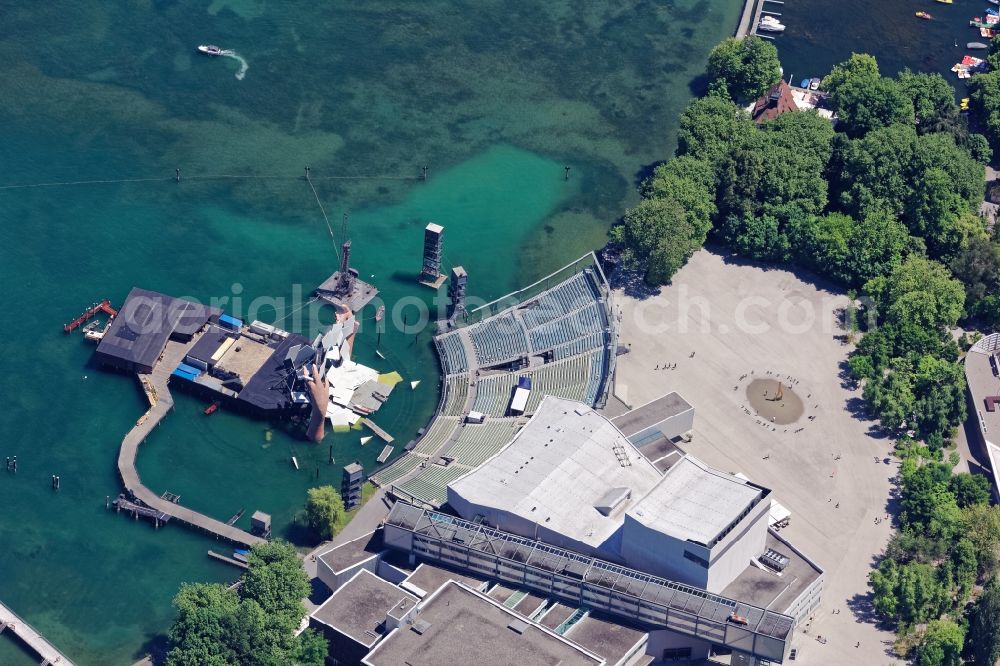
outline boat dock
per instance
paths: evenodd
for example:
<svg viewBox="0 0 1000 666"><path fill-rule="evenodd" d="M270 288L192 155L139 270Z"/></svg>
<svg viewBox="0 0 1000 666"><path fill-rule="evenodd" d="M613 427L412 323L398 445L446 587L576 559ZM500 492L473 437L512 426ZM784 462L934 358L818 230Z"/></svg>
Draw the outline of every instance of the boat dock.
<svg viewBox="0 0 1000 666"><path fill-rule="evenodd" d="M162 356L150 374L139 376L151 405L148 411L139 418L136 424L123 438L118 456L118 471L127 494L126 503L144 510L135 516L153 517L158 525L165 521L161 515L202 530L222 539L248 547L266 541L259 537L183 506L177 501L170 501L144 486L135 465L138 448L173 407L174 403L168 386L168 380L172 371L184 358L187 351L199 337L195 337L189 344L168 341ZM135 510L123 505L128 510Z"/></svg>
<svg viewBox="0 0 1000 666"><path fill-rule="evenodd" d="M109 299L104 299L101 301L91 306L70 323L64 325L64 332L71 332L80 326L100 312L103 312L114 318L118 313L116 309L112 307Z"/></svg>
<svg viewBox="0 0 1000 666"><path fill-rule="evenodd" d="M216 552L212 550L208 550L207 553L211 558L218 560L245 570L248 569L248 565L235 559Z"/></svg>
<svg viewBox="0 0 1000 666"><path fill-rule="evenodd" d="M736 36L738 40L755 33L760 22L760 17L761 13L764 9L764 4L765 0L747 0L743 6L743 13L740 17L740 21L736 28Z"/></svg>
<svg viewBox="0 0 1000 666"><path fill-rule="evenodd" d="M378 457L376 461L380 464L384 463L392 453L394 449L394 447L390 445L386 445Z"/></svg>
<svg viewBox="0 0 1000 666"><path fill-rule="evenodd" d="M0 601L0 632L9 631L38 655L42 666L73 666L73 662L47 640L37 631Z"/></svg>
<svg viewBox="0 0 1000 666"><path fill-rule="evenodd" d="M386 442L391 444L394 440L392 436L378 426L369 418L362 419L363 424L373 431L378 436Z"/></svg>

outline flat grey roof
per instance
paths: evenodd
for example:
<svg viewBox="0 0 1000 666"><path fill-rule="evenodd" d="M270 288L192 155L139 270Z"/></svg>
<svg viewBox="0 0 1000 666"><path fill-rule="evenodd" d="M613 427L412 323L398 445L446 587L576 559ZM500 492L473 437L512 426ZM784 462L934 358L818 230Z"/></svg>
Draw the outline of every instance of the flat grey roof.
<svg viewBox="0 0 1000 666"><path fill-rule="evenodd" d="M788 546L780 541L769 530L766 540L766 546L788 557L789 563L780 575L750 565L720 593L724 596L740 599L758 606L772 609L778 612L786 612L797 597L822 575L822 571Z"/></svg>
<svg viewBox="0 0 1000 666"><path fill-rule="evenodd" d="M683 455L684 451L676 444L664 436L646 442L639 447L639 451L648 459L655 462L655 461L673 453L677 453Z"/></svg>
<svg viewBox="0 0 1000 666"><path fill-rule="evenodd" d="M989 458L987 462L992 469L995 494L1000 497L1000 404L993 413L986 409L985 398L1000 395L1000 377L994 375L990 360L993 355L1000 354L1000 334L991 334L978 341L970 350L965 359L965 372L975 412L969 418L975 418ZM1000 367L1000 358L997 357L998 367Z"/></svg>
<svg viewBox="0 0 1000 666"><path fill-rule="evenodd" d="M325 563L335 572L340 572L356 564L375 556L383 549L382 542L382 530L378 530L338 546L321 554L318 558Z"/></svg>
<svg viewBox="0 0 1000 666"><path fill-rule="evenodd" d="M604 657L609 664L614 664L621 660L647 633L641 630L618 623L606 616L596 613L591 613L568 630L564 636L582 645L591 651Z"/></svg>
<svg viewBox="0 0 1000 666"><path fill-rule="evenodd" d="M371 666L439 666L443 664L485 664L500 666L600 664L605 663L569 641L526 621L521 617L492 600L456 582L449 582L424 602L416 619L416 623L426 623L420 634L411 626L404 626L388 635L362 662ZM520 632L510 627L512 622L519 623Z"/></svg>
<svg viewBox="0 0 1000 666"><path fill-rule="evenodd" d="M507 446L479 467L449 485L449 491L474 504L510 512L530 524L536 523L582 543L597 547L621 527L621 512L652 488L661 478L659 471L605 418L583 403L546 395L531 419ZM631 491L628 499L620 503L612 513L604 515L595 507L614 488L626 488Z"/></svg>
<svg viewBox="0 0 1000 666"><path fill-rule="evenodd" d="M113 321L111 327L98 345L97 352L103 356L142 366L153 367L171 335L190 337L205 325L211 317L221 314L221 310L136 287L131 290L118 314Z"/></svg>
<svg viewBox="0 0 1000 666"><path fill-rule="evenodd" d="M382 628L388 612L404 605L403 612L411 609L419 599L401 588L378 577L366 570L361 570L312 613L311 617L349 637L361 644L370 647L378 641L383 632Z"/></svg>
<svg viewBox="0 0 1000 666"><path fill-rule="evenodd" d="M667 470L660 482L626 512L628 516L649 528L683 541L689 540L709 546L724 530L741 517L749 506L770 492L726 472L715 470L689 456L685 456Z"/></svg>
<svg viewBox="0 0 1000 666"><path fill-rule="evenodd" d="M545 615L539 620L540 624L554 630L557 627L564 621L570 617L576 609L560 602L555 602L546 611Z"/></svg>
<svg viewBox="0 0 1000 666"><path fill-rule="evenodd" d="M410 583L430 594L450 580L459 581L474 589L478 589L487 579L466 573L459 572L436 565L431 565L422 561L413 572L407 577L406 582Z"/></svg>
<svg viewBox="0 0 1000 666"><path fill-rule="evenodd" d="M626 413L611 419L612 423L628 438L658 424L667 419L693 409L677 392L671 392L644 405L637 407Z"/></svg>
<svg viewBox="0 0 1000 666"><path fill-rule="evenodd" d="M187 356L198 359L206 363L210 362L212 357L225 341L230 338L239 338L238 334L226 330L214 325L209 325L204 333L187 353Z"/></svg>

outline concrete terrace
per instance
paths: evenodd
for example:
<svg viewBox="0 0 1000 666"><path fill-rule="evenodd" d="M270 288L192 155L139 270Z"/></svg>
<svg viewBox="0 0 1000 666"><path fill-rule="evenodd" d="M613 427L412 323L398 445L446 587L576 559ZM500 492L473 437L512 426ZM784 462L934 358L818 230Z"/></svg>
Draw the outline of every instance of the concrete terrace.
<svg viewBox="0 0 1000 666"><path fill-rule="evenodd" d="M200 529L222 539L245 546L252 546L265 540L243 530L212 518L176 503L164 499L143 484L135 464L138 448L173 407L173 401L168 384L171 373L184 358L187 351L198 340L197 334L189 344L169 341L159 361L150 375L140 375L140 381L144 376L155 393L155 399L151 399L152 405L123 438L118 457L118 469L125 491L143 504L187 525Z"/></svg>
<svg viewBox="0 0 1000 666"><path fill-rule="evenodd" d="M845 343L837 318L848 299L785 270L729 261L718 253L702 249L658 294L641 300L621 294L615 300L621 307L621 342L632 350L617 360L616 395L630 405L641 405L669 391L678 390L696 410L692 441L682 448L714 468L743 473L754 482L772 489L772 497L792 511L791 524L780 533L825 569L823 600L812 619L801 626L792 643L802 663L817 665L901 663L890 650L894 634L875 625L866 579L874 559L881 554L892 532L891 520L874 521L894 511L889 494L898 470L890 440L878 437L878 430L863 416L861 392L841 375L851 346ZM744 376L783 379L806 402L807 412L799 422L785 426L766 425L747 413Z"/></svg>

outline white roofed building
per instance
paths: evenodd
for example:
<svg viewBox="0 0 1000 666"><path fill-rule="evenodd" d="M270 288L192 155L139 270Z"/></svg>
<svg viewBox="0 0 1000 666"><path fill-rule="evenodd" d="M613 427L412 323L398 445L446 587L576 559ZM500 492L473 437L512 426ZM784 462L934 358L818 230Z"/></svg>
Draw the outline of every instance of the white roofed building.
<svg viewBox="0 0 1000 666"><path fill-rule="evenodd" d="M478 516L497 528L538 539L579 552L618 560L624 511L653 487L661 478L659 471L606 419L584 404L547 395L529 422L510 443L480 467L450 484L448 488L448 504L460 515L468 519Z"/></svg>
<svg viewBox="0 0 1000 666"><path fill-rule="evenodd" d="M448 485L448 505L464 519L482 521L496 528L623 564L716 592L722 590L765 550L770 491L726 472L715 470L687 455L662 474L610 421L580 402L546 396L530 421L507 446L478 468Z"/></svg>

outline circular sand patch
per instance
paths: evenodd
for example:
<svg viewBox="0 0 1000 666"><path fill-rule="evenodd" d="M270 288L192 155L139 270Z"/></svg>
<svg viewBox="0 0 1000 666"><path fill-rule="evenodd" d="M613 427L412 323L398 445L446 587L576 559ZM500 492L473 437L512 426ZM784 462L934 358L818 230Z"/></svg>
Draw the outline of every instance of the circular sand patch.
<svg viewBox="0 0 1000 666"><path fill-rule="evenodd" d="M779 379L756 378L747 385L746 394L749 403L759 416L769 422L779 425L791 424L798 420L804 413L804 406L801 398L786 384L781 384L779 389Z"/></svg>

